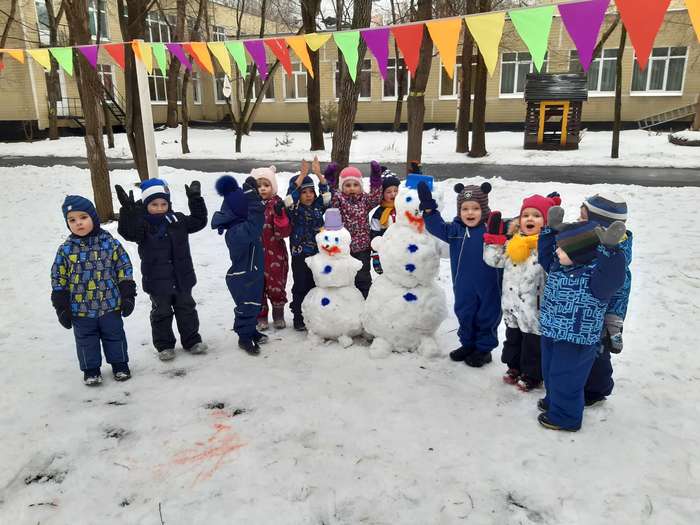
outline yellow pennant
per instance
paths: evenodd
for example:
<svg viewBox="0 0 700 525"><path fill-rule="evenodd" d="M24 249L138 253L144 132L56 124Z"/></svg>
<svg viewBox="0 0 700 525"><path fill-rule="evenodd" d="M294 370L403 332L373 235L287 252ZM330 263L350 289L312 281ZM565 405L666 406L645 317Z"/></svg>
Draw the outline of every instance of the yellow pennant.
<svg viewBox="0 0 700 525"><path fill-rule="evenodd" d="M296 36L292 37L287 37L286 40L287 44L292 48L295 53L299 58L309 74L310 74L313 79L314 74L310 56L308 52L306 39L302 36Z"/></svg>
<svg viewBox="0 0 700 525"><path fill-rule="evenodd" d="M152 75L153 67L153 57L151 48L150 44L145 42L141 42L134 41L132 44L132 48L134 52L136 58L141 61L144 65L148 73Z"/></svg>
<svg viewBox="0 0 700 525"><path fill-rule="evenodd" d="M33 59L37 62L47 71L51 71L51 61L49 53L48 48L42 48L40 49L28 49L27 52L31 55Z"/></svg>
<svg viewBox="0 0 700 525"><path fill-rule="evenodd" d="M318 51L331 37L331 33L317 34L319 33L311 33L304 36L309 48L313 51Z"/></svg>
<svg viewBox="0 0 700 525"><path fill-rule="evenodd" d="M444 69L450 78L452 78L455 70L457 48L462 26L462 18L457 18L438 21L425 22L431 37L441 57Z"/></svg>
<svg viewBox="0 0 700 525"><path fill-rule="evenodd" d="M0 49L0 53L6 53L16 60L21 63L25 63L25 59L24 50L18 49Z"/></svg>
<svg viewBox="0 0 700 525"><path fill-rule="evenodd" d="M494 73L498 61L499 53L499 47L502 36L505 18L505 12L498 12L496 13L466 17L467 26L478 46L480 52L484 60L490 76Z"/></svg>
<svg viewBox="0 0 700 525"><path fill-rule="evenodd" d="M700 41L700 0L685 0L686 5L688 10L688 13L694 28L699 41Z"/></svg>
<svg viewBox="0 0 700 525"><path fill-rule="evenodd" d="M211 52L217 60L228 77L231 78L232 76L232 71L230 57L225 45L224 42L209 42L208 46Z"/></svg>

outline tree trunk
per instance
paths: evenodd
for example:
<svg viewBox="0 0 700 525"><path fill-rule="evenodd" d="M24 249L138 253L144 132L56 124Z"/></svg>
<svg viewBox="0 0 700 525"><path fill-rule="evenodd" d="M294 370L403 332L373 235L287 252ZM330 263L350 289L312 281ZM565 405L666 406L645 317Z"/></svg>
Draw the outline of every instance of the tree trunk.
<svg viewBox="0 0 700 525"><path fill-rule="evenodd" d="M485 131L486 95L488 72L483 57L479 54L476 74L475 87L475 92L473 116L472 131L472 143L469 152L469 157L478 158L486 156Z"/></svg>
<svg viewBox="0 0 700 525"><path fill-rule="evenodd" d="M307 74L307 106L311 147L311 151L320 150L325 150L321 110L320 76L319 59L319 55L318 51L309 51L309 53L314 74L313 78ZM304 33L313 33L316 29L316 17L320 8L321 0L309 0L301 3L301 7L303 26Z"/></svg>
<svg viewBox="0 0 700 525"><path fill-rule="evenodd" d="M177 105L177 100L178 82L181 66L179 60L172 58L169 65L167 74L168 76L166 89L167 107L167 126L171 128L177 127L179 120ZM186 14L186 0L176 0L176 20L173 41L178 42L184 41L184 33ZM181 89L182 94L187 90Z"/></svg>
<svg viewBox="0 0 700 525"><path fill-rule="evenodd" d="M622 95L622 64L626 41L627 32L624 25L621 30L616 66L617 66L616 89L615 96L614 113L613 134L612 139L611 158L619 158L619 141L621 125Z"/></svg>
<svg viewBox="0 0 700 525"><path fill-rule="evenodd" d="M187 89L190 81L190 71L186 69L183 77L180 96L181 98L181 112L182 116L181 137L181 150L184 155L190 153L188 142L189 112L187 93Z"/></svg>
<svg viewBox="0 0 700 525"><path fill-rule="evenodd" d="M700 93L696 98L695 107L696 111L692 125L691 130L696 131L700 130Z"/></svg>
<svg viewBox="0 0 700 525"><path fill-rule="evenodd" d="M469 130L471 118L471 99L472 91L471 87L472 73L472 59L474 48L474 41L472 36L468 29L464 33L463 44L461 58L461 80L459 92L459 102L457 126L457 131L456 152L461 153L467 153L469 150ZM467 7L467 14L471 14L477 12L477 4L476 0L469 0Z"/></svg>
<svg viewBox="0 0 700 525"><path fill-rule="evenodd" d="M429 77L432 60L432 41L427 30L424 30L418 67L408 97L408 127L407 163L414 161L420 162L422 155L422 145L425 108L425 91ZM429 20L432 16L432 2L425 0L417 0L417 20Z"/></svg>
<svg viewBox="0 0 700 525"><path fill-rule="evenodd" d="M405 92L405 88L404 81L406 68L404 64L399 71L399 64L400 54L396 40L394 40L395 80L397 83L397 97L392 128L393 131L398 132L401 126L401 122L403 99ZM391 0L390 5L391 5L392 21L393 25L397 23L396 10L396 4L395 0Z"/></svg>
<svg viewBox="0 0 700 525"><path fill-rule="evenodd" d="M49 140L56 140L60 138L60 132L58 127L57 108L57 104L59 97L60 88L59 67L57 62L53 56L50 56L51 66L47 79L47 86L49 129ZM54 13L52 0L45 0L49 27L49 36L50 44L53 48L59 45L58 38L58 25L63 13L63 7L59 11L58 16ZM12 7L14 8L16 4L15 0Z"/></svg>
<svg viewBox="0 0 700 525"><path fill-rule="evenodd" d="M107 103L104 99L102 102L102 108L104 116L105 131L106 131L108 142L108 148L112 150L115 146L114 141L114 137L111 119L111 114L107 106Z"/></svg>

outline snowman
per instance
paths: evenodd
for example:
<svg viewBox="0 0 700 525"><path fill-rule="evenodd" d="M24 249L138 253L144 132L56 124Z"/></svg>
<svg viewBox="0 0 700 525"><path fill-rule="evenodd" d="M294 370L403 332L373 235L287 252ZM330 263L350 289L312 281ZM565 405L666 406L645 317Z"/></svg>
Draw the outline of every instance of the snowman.
<svg viewBox="0 0 700 525"><path fill-rule="evenodd" d="M309 338L316 342L327 340L337 340L345 349L353 344L352 337L361 335L363 331L360 319L364 304L364 298L354 284L356 275L363 263L350 255L351 234L343 227L340 211L333 208L326 211L324 229L315 236L320 253L306 259L307 264L312 272L316 286L308 294L302 304L302 311L308 330Z"/></svg>
<svg viewBox="0 0 700 525"><path fill-rule="evenodd" d="M426 231L416 187L420 181L424 181L432 188L432 178L419 174L409 174L405 187L401 188L395 200L396 222L389 227L383 236L373 239L372 248L378 252L384 272L375 279L365 303L362 320L365 331L374 337L369 354L376 358L388 356L391 351L417 351L426 357L438 357L440 353L435 337L435 332L447 315L446 301L444 291L436 282L440 264L440 252L438 241Z"/></svg>

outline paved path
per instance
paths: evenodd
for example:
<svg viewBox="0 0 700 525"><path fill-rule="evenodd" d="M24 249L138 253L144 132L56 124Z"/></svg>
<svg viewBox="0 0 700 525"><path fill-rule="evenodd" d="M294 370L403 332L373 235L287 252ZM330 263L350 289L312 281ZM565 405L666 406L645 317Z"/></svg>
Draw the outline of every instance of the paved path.
<svg viewBox="0 0 700 525"><path fill-rule="evenodd" d="M525 166L470 164L424 164L424 171L439 180L469 176L486 178L500 177L504 179L526 182L552 182L590 184L598 183L631 184L645 186L693 186L700 187L700 169L650 168L595 166ZM273 164L281 171L298 171L299 162L277 161L213 159L159 159L159 165L182 169L216 173L227 172L245 173L258 166ZM0 156L0 167L12 167L26 165L46 167L57 165L64 165L87 168L87 160L83 157L32 157ZM134 166L130 159L109 159L110 169L130 169ZM404 164L389 163L388 167L399 174L404 174Z"/></svg>

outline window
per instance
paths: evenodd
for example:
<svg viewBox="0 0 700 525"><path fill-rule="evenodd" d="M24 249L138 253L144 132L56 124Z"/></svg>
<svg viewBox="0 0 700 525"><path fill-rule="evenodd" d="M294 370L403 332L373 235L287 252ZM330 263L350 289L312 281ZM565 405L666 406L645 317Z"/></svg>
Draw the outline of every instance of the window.
<svg viewBox="0 0 700 525"><path fill-rule="evenodd" d="M167 102L166 89L167 80L166 73L161 71L160 69L154 68L153 70L153 74L148 76L150 96L152 102Z"/></svg>
<svg viewBox="0 0 700 525"><path fill-rule="evenodd" d="M162 16L158 13L149 13L146 18L146 32L145 30L144 40L148 42L171 42L171 38L170 27L167 19Z"/></svg>
<svg viewBox="0 0 700 525"><path fill-rule="evenodd" d="M455 99L459 98L459 92L460 88L462 71L461 60L459 60L455 66L452 79L449 78L441 61L440 64L441 77L440 80L440 99ZM472 97L475 89L476 73L476 67L478 63L478 55L473 55L471 64L472 68L471 85L471 89Z"/></svg>
<svg viewBox="0 0 700 525"><path fill-rule="evenodd" d="M215 97L216 103L226 103L227 100L223 93L224 80L226 76L224 72L220 72L215 74L214 80L215 82Z"/></svg>
<svg viewBox="0 0 700 525"><path fill-rule="evenodd" d="M38 25L37 25L40 43L43 45L50 45L49 18L44 0L35 0L35 4L37 15L37 19Z"/></svg>
<svg viewBox="0 0 700 525"><path fill-rule="evenodd" d="M501 95L520 95L524 92L526 81L526 75L535 71L530 53L524 52L511 52L502 54L501 67L501 80L500 91ZM546 53L541 72L546 72L548 64L548 57Z"/></svg>
<svg viewBox="0 0 700 525"><path fill-rule="evenodd" d="M651 92L682 93L684 81L685 68L687 57L687 47L673 47L669 48L654 48L647 67L645 71L641 71L635 58L631 92Z"/></svg>
<svg viewBox="0 0 700 525"><path fill-rule="evenodd" d="M275 101L274 78L270 78L267 88L263 96L263 102L268 101ZM253 99L255 99L262 88L263 82L259 74L255 76L255 82L253 87L252 94ZM268 71L269 71L273 64L268 64ZM242 87L246 83L241 82Z"/></svg>
<svg viewBox="0 0 700 525"><path fill-rule="evenodd" d="M191 71L190 76L190 84L192 88L193 98L193 104L201 104L201 81L199 72ZM178 90L180 93L181 89Z"/></svg>
<svg viewBox="0 0 700 525"><path fill-rule="evenodd" d="M114 88L114 81L112 67L111 65L97 64L97 71L100 81L108 92L113 96L115 95Z"/></svg>
<svg viewBox="0 0 700 525"><path fill-rule="evenodd" d="M106 9L105 0L88 0L88 22L90 33L93 39L96 39L98 26L99 24L100 34L100 41L109 39L108 27Z"/></svg>
<svg viewBox="0 0 700 525"><path fill-rule="evenodd" d="M285 89L284 94L285 100L307 101L307 74L305 69L300 62L292 62L292 75L285 76L285 81L284 85Z"/></svg>
<svg viewBox="0 0 700 525"><path fill-rule="evenodd" d="M212 25L212 40L215 41L225 41L226 39L226 32L224 27L222 26Z"/></svg>
<svg viewBox="0 0 700 525"><path fill-rule="evenodd" d="M218 73L216 76L216 99L217 103L225 103L226 101L222 93L224 73ZM269 82L266 90L263 96L262 102L270 102L275 100L274 78L271 78ZM255 100L263 84L263 82L259 74L255 78L255 82L251 94L251 100ZM247 84L247 79L251 77L242 78L240 76L238 82L241 100L244 100ZM232 89L235 89L235 80L231 78ZM268 64L268 70L271 68L272 64Z"/></svg>
<svg viewBox="0 0 700 525"><path fill-rule="evenodd" d="M604 49L602 58L598 57L592 61L587 74L588 80L588 91L593 92L607 93L615 91L617 60L618 49ZM583 69L579 61L578 51L572 50L570 53L570 72L582 73Z"/></svg>
<svg viewBox="0 0 700 525"><path fill-rule="evenodd" d="M398 59L398 66L395 58L389 58L388 61L386 78L383 82L383 89L382 98L385 100L394 100L398 98L399 84L399 80L402 80L403 86L403 97L407 95L410 84L410 76L408 70L405 65L403 57Z"/></svg>
<svg viewBox="0 0 700 525"><path fill-rule="evenodd" d="M360 84L360 89L359 100L371 100L371 59L365 59L362 63L361 68L356 78L356 82ZM340 62L336 60L334 91L336 100L339 98L340 84Z"/></svg>

